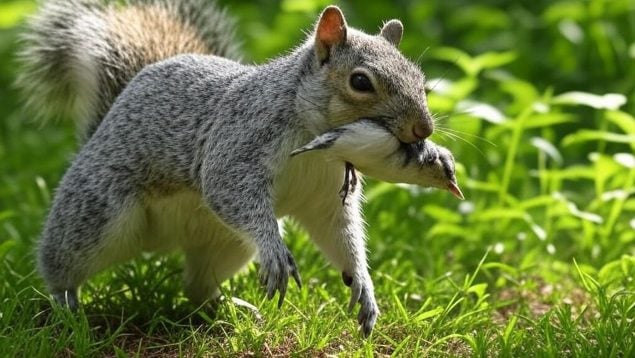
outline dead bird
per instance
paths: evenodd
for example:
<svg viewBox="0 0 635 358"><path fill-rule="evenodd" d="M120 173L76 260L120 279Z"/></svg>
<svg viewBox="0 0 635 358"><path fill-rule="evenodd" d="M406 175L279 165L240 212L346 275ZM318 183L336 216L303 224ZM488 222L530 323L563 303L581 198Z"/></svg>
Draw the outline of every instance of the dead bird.
<svg viewBox="0 0 635 358"><path fill-rule="evenodd" d="M401 142L385 127L381 123L368 119L362 119L355 122L333 129L318 136L307 144L293 151L290 156L316 150L324 151L327 156L335 159L344 161L346 168L344 182L340 195L344 204L348 192L354 189L358 181L355 170L356 169L369 176L386 182L414 184L424 187L433 187L447 190L462 201L464 197L457 183L455 172L455 159L449 150L428 140L409 144Z"/></svg>

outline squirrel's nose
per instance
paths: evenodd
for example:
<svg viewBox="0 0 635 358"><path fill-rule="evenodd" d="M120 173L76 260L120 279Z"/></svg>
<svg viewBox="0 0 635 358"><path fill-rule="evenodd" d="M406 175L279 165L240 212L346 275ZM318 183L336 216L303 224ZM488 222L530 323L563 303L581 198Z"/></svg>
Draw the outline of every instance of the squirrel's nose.
<svg viewBox="0 0 635 358"><path fill-rule="evenodd" d="M432 134L433 130L433 123L430 121L417 121L413 126L412 131L413 135L420 140L428 137Z"/></svg>

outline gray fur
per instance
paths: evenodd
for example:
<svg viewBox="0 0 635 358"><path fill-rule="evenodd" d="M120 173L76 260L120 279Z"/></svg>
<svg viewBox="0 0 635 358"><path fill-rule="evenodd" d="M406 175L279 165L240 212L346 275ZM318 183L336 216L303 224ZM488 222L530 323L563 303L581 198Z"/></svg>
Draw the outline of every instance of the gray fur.
<svg viewBox="0 0 635 358"><path fill-rule="evenodd" d="M397 19L393 19L385 23L380 32L380 33L384 38L395 46L399 46L402 38L403 32L403 26L401 22Z"/></svg>
<svg viewBox="0 0 635 358"><path fill-rule="evenodd" d="M69 74L88 70L87 76L97 75L98 104L85 113L83 133L86 142L61 181L41 237L38 254L39 270L53 295L70 304L77 301L76 290L87 278L114 264L134 257L144 250L163 251L181 248L185 253L185 282L187 295L197 302L217 296L219 283L237 273L257 252L260 260L260 276L270 299L279 291L279 304L284 300L289 276L299 281L296 265L278 230L276 218L290 215L303 225L330 262L349 279L352 294L349 307L361 304L358 319L364 335L370 334L379 312L366 262L365 236L361 208L361 186L356 187L342 206L337 195L344 173L343 162L327 160L316 152L290 158L291 152L320 133L361 118L374 118L402 140L411 141L414 122L432 128L425 101L423 73L384 38L347 28L345 42L331 48L327 63L318 59L313 36L289 54L262 65L247 66L219 56L183 55L149 65L127 48L112 52L117 44L98 28L76 31L74 24L89 18L103 20L101 1L52 1L35 17L25 38L23 86L32 90L32 101L45 105L59 100L58 95L73 97L73 80ZM225 16L186 11L178 13L201 29L203 14L219 21L219 32L210 31L210 46L221 56L231 55L234 42L229 32L224 32ZM360 97L348 87L348 76L360 66L373 75L376 92ZM84 47L95 68L66 68L66 49L73 49L79 41L97 46ZM192 0L167 7L193 9L204 2ZM144 67L127 85L134 72ZM172 0L163 0L158 4L172 4ZM113 105L109 104L125 85Z"/></svg>

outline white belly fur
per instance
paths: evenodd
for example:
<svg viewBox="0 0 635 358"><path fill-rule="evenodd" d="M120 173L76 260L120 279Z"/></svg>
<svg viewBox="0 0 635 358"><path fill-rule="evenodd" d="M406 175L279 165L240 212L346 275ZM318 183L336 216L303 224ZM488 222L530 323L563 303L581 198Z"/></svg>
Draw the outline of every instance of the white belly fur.
<svg viewBox="0 0 635 358"><path fill-rule="evenodd" d="M231 233L230 229L213 213L203 201L200 193L189 189L183 189L169 195L148 195L142 200L131 204L110 226L96 266L100 270L113 264L131 259L143 252L167 253L179 249L196 249L216 240L219 247L227 247L233 245L246 245L255 250L252 242ZM278 217L302 214L319 210L329 212L333 210L324 203L340 202L337 196L343 181L343 163L336 160L326 160L317 153L308 153L291 160L277 178L275 185L276 191L275 212ZM331 200L325 200L324 195L332 196Z"/></svg>
<svg viewBox="0 0 635 358"><path fill-rule="evenodd" d="M198 246L211 237L218 230L228 230L219 218L211 212L202 200L200 193L189 190L185 190L178 193L162 197L153 197L145 199L145 214L147 222L147 231L142 242L143 250L156 251L172 250L178 247L189 247Z"/></svg>
<svg viewBox="0 0 635 358"><path fill-rule="evenodd" d="M103 264L97 265L100 270L114 263L125 261L134 258L142 252L150 252L167 253L180 248L186 249L203 246L211 240L222 238L223 240L235 239L237 244L246 244L235 235L228 235L228 229L217 216L213 214L203 202L200 193L190 190L183 190L165 196L149 195L141 201L133 203L112 222L104 241L105 245L98 258Z"/></svg>

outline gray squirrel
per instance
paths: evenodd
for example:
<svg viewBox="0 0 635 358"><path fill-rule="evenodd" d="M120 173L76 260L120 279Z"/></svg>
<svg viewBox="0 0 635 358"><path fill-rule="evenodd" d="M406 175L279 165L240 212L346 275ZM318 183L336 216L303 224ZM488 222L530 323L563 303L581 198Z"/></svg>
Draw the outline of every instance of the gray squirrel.
<svg viewBox="0 0 635 358"><path fill-rule="evenodd" d="M122 1L80 0L53 0L46 2L28 24L21 56L22 70L18 81L29 99L28 105L44 116L70 116L76 120L82 146L59 185L40 239L37 255L39 272L56 300L73 308L78 306L78 287L93 275L114 264L134 258L144 251L162 252L181 249L185 256L184 282L186 295L196 303L219 296L219 285L245 267L258 253L260 278L270 300L278 292L278 305L282 305L290 276L301 285L294 258L282 240L276 218L290 216L307 229L311 239L338 270L351 290L349 310L360 304L358 319L363 335L369 336L379 313L367 265L361 187L354 187L343 206L337 195L345 170L341 160L327 160L319 150L291 157L292 151L331 129L365 118L379 123L404 145L435 146L426 139L434 129L426 102L423 72L397 50L404 29L398 20L387 21L376 36L348 27L339 7L325 7L307 40L289 53L261 65L239 64L233 21L212 2L204 0L134 0Z"/></svg>

